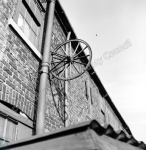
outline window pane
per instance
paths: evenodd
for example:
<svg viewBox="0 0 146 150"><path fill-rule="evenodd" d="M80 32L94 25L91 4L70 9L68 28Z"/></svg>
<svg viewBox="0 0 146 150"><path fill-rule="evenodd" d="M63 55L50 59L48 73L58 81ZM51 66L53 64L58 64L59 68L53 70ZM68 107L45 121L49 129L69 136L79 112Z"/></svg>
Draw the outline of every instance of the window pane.
<svg viewBox="0 0 146 150"><path fill-rule="evenodd" d="M24 26L24 33L30 40L30 29L29 25L26 21L25 19Z"/></svg>
<svg viewBox="0 0 146 150"><path fill-rule="evenodd" d="M38 38L38 35L36 38L36 45L35 45L38 50L39 50L39 42L40 42Z"/></svg>
<svg viewBox="0 0 146 150"><path fill-rule="evenodd" d="M5 122L6 119L1 116L0 117L0 138L3 138L3 134L4 130Z"/></svg>
<svg viewBox="0 0 146 150"><path fill-rule="evenodd" d="M10 120L8 120L7 125L6 131L6 135L5 136L8 141L15 141L16 131L16 124Z"/></svg>
<svg viewBox="0 0 146 150"><path fill-rule="evenodd" d="M25 0L28 5L29 5L30 1L29 3L30 0Z"/></svg>
<svg viewBox="0 0 146 150"><path fill-rule="evenodd" d="M38 27L37 29L37 33L38 37L37 35L38 43L38 47L37 45L38 50L41 50L41 45L43 33L43 29L40 27Z"/></svg>
<svg viewBox="0 0 146 150"><path fill-rule="evenodd" d="M26 3L23 3L23 0L18 0L18 7L14 16L16 22L20 28L26 36L39 51L40 51L42 39L43 29L44 20L44 16L39 9L36 3L36 0L25 0ZM41 25L42 26L38 26L36 20L34 19L34 15L35 16ZM34 14L30 13L29 9L31 9L33 13ZM34 32L33 34L31 30L31 28ZM28 6L24 4L26 4L27 2Z"/></svg>
<svg viewBox="0 0 146 150"><path fill-rule="evenodd" d="M20 27L23 32L25 31L23 31L24 29L24 20L23 16L19 13L18 22L17 23L19 27Z"/></svg>
<svg viewBox="0 0 146 150"><path fill-rule="evenodd" d="M39 9L37 8L39 7L36 7L35 14L36 17L41 24L42 18L42 17Z"/></svg>
<svg viewBox="0 0 146 150"><path fill-rule="evenodd" d="M37 30L38 26L37 25L32 18L32 23L31 27L37 36Z"/></svg>
<svg viewBox="0 0 146 150"><path fill-rule="evenodd" d="M31 34L30 39L34 46L36 46L36 36L33 30L31 28Z"/></svg>
<svg viewBox="0 0 146 150"><path fill-rule="evenodd" d="M29 4L30 2L30 7L33 13L35 14L36 8L37 6L35 2L33 1L35 0L30 0Z"/></svg>
<svg viewBox="0 0 146 150"><path fill-rule="evenodd" d="M40 47L39 46L42 40L41 33L40 34L41 30L41 27L37 27L37 41L36 39L37 43L37 49L40 50Z"/></svg>
<svg viewBox="0 0 146 150"><path fill-rule="evenodd" d="M32 28L31 23L32 25L32 20L33 20L29 12L27 10L25 20L28 24L30 28L31 26Z"/></svg>
<svg viewBox="0 0 146 150"><path fill-rule="evenodd" d="M20 12L24 17L25 19L26 15L26 11L27 11L25 6L22 4L21 4L20 8ZM21 1L22 1L23 0L21 0Z"/></svg>

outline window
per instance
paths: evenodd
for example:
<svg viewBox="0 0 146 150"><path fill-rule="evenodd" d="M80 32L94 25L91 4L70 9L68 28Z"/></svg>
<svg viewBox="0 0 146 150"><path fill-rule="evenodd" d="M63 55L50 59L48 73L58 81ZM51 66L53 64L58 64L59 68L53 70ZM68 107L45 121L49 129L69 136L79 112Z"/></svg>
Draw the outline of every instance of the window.
<svg viewBox="0 0 146 150"><path fill-rule="evenodd" d="M41 51L41 46L43 31L44 18L44 14L39 8L37 1L33 0L19 0L18 3L16 11L13 18L16 23L22 31L26 36L39 51Z"/></svg>
<svg viewBox="0 0 146 150"><path fill-rule="evenodd" d="M91 105L93 105L92 93L92 89L90 87L90 93Z"/></svg>
<svg viewBox="0 0 146 150"><path fill-rule="evenodd" d="M101 108L101 112L104 116L106 114L104 112Z"/></svg>
<svg viewBox="0 0 146 150"><path fill-rule="evenodd" d="M13 120L12 119L0 114L0 146L4 145L9 142L14 141L16 140L17 126L17 122L16 122Z"/></svg>
<svg viewBox="0 0 146 150"><path fill-rule="evenodd" d="M89 97L88 95L88 91L87 82L85 80L85 94L87 101Z"/></svg>

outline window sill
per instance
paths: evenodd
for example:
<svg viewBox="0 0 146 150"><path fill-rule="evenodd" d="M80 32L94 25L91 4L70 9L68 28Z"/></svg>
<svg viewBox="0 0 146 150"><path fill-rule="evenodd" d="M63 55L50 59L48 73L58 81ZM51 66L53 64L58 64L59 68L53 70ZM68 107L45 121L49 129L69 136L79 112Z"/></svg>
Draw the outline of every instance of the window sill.
<svg viewBox="0 0 146 150"><path fill-rule="evenodd" d="M42 55L41 54L35 47L31 42L25 35L18 26L13 20L11 17L8 21L9 26L13 28L17 33L24 41L36 55L38 58L42 60Z"/></svg>
<svg viewBox="0 0 146 150"><path fill-rule="evenodd" d="M6 106L1 103L0 104L0 115L1 113L7 115L5 116L9 116L9 118L10 118L24 124L30 127L31 128L33 128L33 122L31 120L27 119L19 114L18 114Z"/></svg>

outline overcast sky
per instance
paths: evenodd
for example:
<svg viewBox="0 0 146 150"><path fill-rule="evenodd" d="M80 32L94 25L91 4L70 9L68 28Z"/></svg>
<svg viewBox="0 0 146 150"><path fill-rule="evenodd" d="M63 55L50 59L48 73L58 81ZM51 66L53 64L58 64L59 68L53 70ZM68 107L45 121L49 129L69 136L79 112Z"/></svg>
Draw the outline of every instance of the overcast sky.
<svg viewBox="0 0 146 150"><path fill-rule="evenodd" d="M82 39L89 43L92 49L93 53L93 57L92 64L95 68L96 72L117 108L130 128L134 136L137 140L146 142L146 0L60 0L61 5L65 11L68 18L78 38ZM127 47L122 48L127 40L130 43Z"/></svg>

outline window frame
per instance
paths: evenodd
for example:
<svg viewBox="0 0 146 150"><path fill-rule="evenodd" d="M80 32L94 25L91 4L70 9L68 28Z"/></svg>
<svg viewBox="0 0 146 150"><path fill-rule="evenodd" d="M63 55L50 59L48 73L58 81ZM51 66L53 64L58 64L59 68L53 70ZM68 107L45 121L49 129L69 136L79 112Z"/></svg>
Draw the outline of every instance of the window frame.
<svg viewBox="0 0 146 150"><path fill-rule="evenodd" d="M19 14L21 14L22 16L21 9L24 5L25 10L26 11L22 13L25 13L24 18L28 23L29 21L27 20L30 20L30 19L27 18L27 13L29 14L32 19L31 20L31 22L29 25L31 28L30 33L33 32L36 37L35 36L35 42L31 42L34 41L33 39L32 41L30 37L28 38L30 41L39 52L42 53L42 42L43 38L44 22L44 18L45 16L43 12L41 12L40 7L34 0L19 0L17 3L16 10L12 18L19 28L20 28L17 23L18 22ZM35 9L31 6L33 4L31 4L32 2L35 3ZM35 23L36 25L36 33L33 27ZM23 31L22 32L25 34ZM32 10L33 8L34 10Z"/></svg>
<svg viewBox="0 0 146 150"><path fill-rule="evenodd" d="M14 21L17 21L19 13L20 11L21 13L20 9L21 11L21 5L23 4L29 13L30 15L34 20L39 27L41 26L40 20L38 19L31 9L27 1L28 0L19 0L17 4L16 11L13 17ZM32 1L33 1L34 0L32 0ZM25 15L25 17L26 17L26 16Z"/></svg>
<svg viewBox="0 0 146 150"><path fill-rule="evenodd" d="M17 139L18 125L17 127L18 123L18 122L12 118L8 116L7 115L2 113L1 111L0 114L0 118L3 118L4 120L4 125L3 129L4 127L2 135L0 135L0 141L2 141L2 145L6 143L12 142L12 141L16 141ZM14 140L10 141L9 140L6 136L8 135L6 135L8 127L8 122L13 122L11 123L15 124L15 132L13 132L12 136L14 136L13 139ZM16 135L13 135L14 134Z"/></svg>

